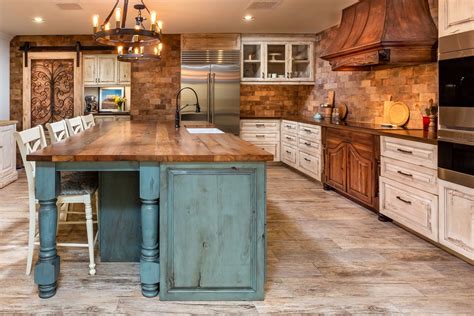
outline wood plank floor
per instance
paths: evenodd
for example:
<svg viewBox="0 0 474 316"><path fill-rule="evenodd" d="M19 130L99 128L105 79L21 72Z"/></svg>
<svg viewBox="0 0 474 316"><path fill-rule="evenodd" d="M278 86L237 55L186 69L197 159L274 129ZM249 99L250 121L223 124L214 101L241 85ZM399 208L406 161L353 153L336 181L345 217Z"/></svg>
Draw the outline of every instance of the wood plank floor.
<svg viewBox="0 0 474 316"><path fill-rule="evenodd" d="M464 262L390 223L379 222L374 214L332 192L325 192L320 185L282 166L270 166L268 173L268 248L266 299L262 302L162 302L157 299L144 299L139 292L138 264L112 264L98 263L96 277L87 276L87 249L60 248L61 262L60 288L54 299L39 300L32 276L25 276L27 229L27 193L25 175L21 173L20 180L0 191L0 313L133 314L149 313L172 314L262 314L273 313L288 314L297 313L378 314L417 313L474 314L474 267ZM76 240L85 234L84 228L64 228L59 231L61 240Z"/></svg>

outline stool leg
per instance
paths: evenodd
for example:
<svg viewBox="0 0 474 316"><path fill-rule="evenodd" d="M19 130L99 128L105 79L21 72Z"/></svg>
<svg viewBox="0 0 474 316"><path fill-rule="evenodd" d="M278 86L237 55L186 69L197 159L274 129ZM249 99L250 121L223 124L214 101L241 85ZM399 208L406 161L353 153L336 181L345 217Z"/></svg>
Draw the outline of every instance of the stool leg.
<svg viewBox="0 0 474 316"><path fill-rule="evenodd" d="M88 195L85 200L84 205L85 203L86 224L87 232L88 246L90 263L89 266L89 274L91 275L95 275L96 273L95 267L94 252L94 238L93 225L92 214L91 197L92 196Z"/></svg>

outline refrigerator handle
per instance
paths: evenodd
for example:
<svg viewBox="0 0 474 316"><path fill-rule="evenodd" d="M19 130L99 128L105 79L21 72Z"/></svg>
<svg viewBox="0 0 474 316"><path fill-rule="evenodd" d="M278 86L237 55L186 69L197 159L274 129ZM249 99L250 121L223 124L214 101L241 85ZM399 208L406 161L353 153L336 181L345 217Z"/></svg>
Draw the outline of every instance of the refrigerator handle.
<svg viewBox="0 0 474 316"><path fill-rule="evenodd" d="M216 74L214 73L212 73L212 94L211 98L212 106L212 123L215 123L215 89L215 82Z"/></svg>
<svg viewBox="0 0 474 316"><path fill-rule="evenodd" d="M211 100L211 90L210 92L211 86L211 73L208 73L207 76L207 121L210 122L210 114L211 106L210 108Z"/></svg>

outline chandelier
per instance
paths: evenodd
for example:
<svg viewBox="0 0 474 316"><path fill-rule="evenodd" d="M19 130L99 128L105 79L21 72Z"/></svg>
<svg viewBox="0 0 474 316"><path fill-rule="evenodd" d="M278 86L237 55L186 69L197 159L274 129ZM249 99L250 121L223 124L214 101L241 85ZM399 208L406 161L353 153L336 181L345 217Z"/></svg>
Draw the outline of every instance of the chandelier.
<svg viewBox="0 0 474 316"><path fill-rule="evenodd" d="M137 12L135 17L134 28L127 28L126 24L128 11L129 0L123 0L123 8L118 7L120 0L116 0L115 4L111 11L101 25L99 15L93 15L93 35L96 41L104 45L117 46L118 60L127 62L156 60L160 59L162 47L161 39L162 31L162 22L157 20L157 15L156 11L150 11L143 0L133 6ZM142 11L146 11L149 16L149 27L144 26L147 18L143 16ZM115 14L115 28L111 28L111 19Z"/></svg>

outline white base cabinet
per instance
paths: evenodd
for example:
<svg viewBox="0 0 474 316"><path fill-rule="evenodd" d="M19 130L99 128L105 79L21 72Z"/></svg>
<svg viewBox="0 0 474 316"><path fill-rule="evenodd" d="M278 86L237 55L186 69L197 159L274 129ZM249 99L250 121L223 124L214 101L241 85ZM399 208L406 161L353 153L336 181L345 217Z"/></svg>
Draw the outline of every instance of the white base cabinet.
<svg viewBox="0 0 474 316"><path fill-rule="evenodd" d="M438 196L429 193L412 187L408 187L404 184L384 177L380 177L380 212L386 216L428 238L434 241L438 241Z"/></svg>
<svg viewBox="0 0 474 316"><path fill-rule="evenodd" d="M383 136L381 140L381 175L379 179L380 213L392 219L410 229L434 241L438 242L438 194L437 159L437 146L430 144Z"/></svg>
<svg viewBox="0 0 474 316"><path fill-rule="evenodd" d="M441 180L439 180L439 197L440 201L439 210L439 242L443 245L474 261L474 189Z"/></svg>
<svg viewBox="0 0 474 316"><path fill-rule="evenodd" d="M2 188L18 179L18 174L16 170L16 144L12 133L16 130L16 123L12 122L12 123L7 122L7 123L0 121L0 184L0 188Z"/></svg>
<svg viewBox="0 0 474 316"><path fill-rule="evenodd" d="M280 120L241 120L240 127L240 135L241 139L245 140L270 153L274 156L274 161L279 163L280 159Z"/></svg>
<svg viewBox="0 0 474 316"><path fill-rule="evenodd" d="M281 152L282 162L298 170L321 182L322 162L321 127L314 125L285 120L283 120L281 127Z"/></svg>

